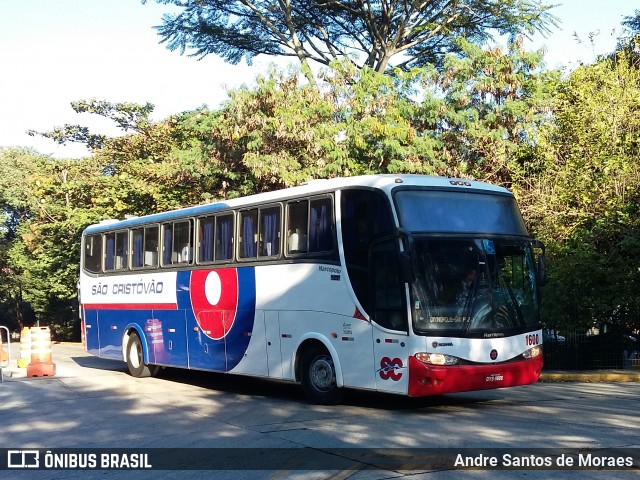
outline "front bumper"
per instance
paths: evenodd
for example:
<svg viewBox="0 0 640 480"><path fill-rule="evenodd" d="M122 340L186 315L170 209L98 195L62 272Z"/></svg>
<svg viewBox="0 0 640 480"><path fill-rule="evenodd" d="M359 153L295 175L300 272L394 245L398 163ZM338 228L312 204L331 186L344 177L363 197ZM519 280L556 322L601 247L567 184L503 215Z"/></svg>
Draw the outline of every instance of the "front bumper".
<svg viewBox="0 0 640 480"><path fill-rule="evenodd" d="M543 355L530 359L505 363L482 365L442 366L424 364L411 355L409 359L409 378L408 395L412 397L428 396L467 391L501 388L535 383L541 374L543 363Z"/></svg>

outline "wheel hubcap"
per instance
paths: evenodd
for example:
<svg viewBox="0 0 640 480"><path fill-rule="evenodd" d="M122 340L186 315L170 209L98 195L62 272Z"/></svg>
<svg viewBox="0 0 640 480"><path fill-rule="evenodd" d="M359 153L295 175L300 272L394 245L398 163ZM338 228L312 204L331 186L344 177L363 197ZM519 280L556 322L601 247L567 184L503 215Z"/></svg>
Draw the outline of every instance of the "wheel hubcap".
<svg viewBox="0 0 640 480"><path fill-rule="evenodd" d="M331 361L325 357L319 357L313 364L311 368L311 379L315 387L320 390L329 390L335 382L335 379L333 371L333 367Z"/></svg>
<svg viewBox="0 0 640 480"><path fill-rule="evenodd" d="M137 368L141 365L142 361L142 357L140 349L139 349L137 344L133 343L130 349L130 357L133 368Z"/></svg>

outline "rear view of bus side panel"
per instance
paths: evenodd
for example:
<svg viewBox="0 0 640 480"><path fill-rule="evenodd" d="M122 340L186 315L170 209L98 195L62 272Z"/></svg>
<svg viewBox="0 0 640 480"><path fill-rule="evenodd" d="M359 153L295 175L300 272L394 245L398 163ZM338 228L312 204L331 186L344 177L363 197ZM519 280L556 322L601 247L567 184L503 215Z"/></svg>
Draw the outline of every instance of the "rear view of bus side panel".
<svg viewBox="0 0 640 480"><path fill-rule="evenodd" d="M82 307L83 315L83 324L84 338L86 351L94 355L99 356L99 347L100 349L99 336L98 313L96 310L87 310Z"/></svg>

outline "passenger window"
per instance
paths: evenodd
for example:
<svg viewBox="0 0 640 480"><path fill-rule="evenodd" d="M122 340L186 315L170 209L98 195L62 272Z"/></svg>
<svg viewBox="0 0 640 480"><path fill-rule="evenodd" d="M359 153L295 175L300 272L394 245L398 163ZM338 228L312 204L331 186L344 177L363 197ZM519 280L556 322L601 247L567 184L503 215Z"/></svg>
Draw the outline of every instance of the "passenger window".
<svg viewBox="0 0 640 480"><path fill-rule="evenodd" d="M287 254L307 253L308 249L308 200L302 200L294 203L289 203L287 210Z"/></svg>
<svg viewBox="0 0 640 480"><path fill-rule="evenodd" d="M103 248L102 239L102 235L98 234L85 237L84 252L84 266L87 271L94 273L99 273L102 269L102 254Z"/></svg>
<svg viewBox="0 0 640 480"><path fill-rule="evenodd" d="M191 238L192 224L191 220L186 221L167 223L163 225L163 266L192 263L193 257L193 250Z"/></svg>
<svg viewBox="0 0 640 480"><path fill-rule="evenodd" d="M216 261L227 260L231 260L233 256L234 223L233 213L228 215L225 215L216 217L216 235L215 258Z"/></svg>
<svg viewBox="0 0 640 480"><path fill-rule="evenodd" d="M139 228L132 230L132 268L158 267L158 235L159 231L157 226L151 226L149 227Z"/></svg>
<svg viewBox="0 0 640 480"><path fill-rule="evenodd" d="M335 234L332 201L329 197L308 200L301 200L289 203L287 207L287 255L306 253L329 252L333 250L335 245L334 238Z"/></svg>
<svg viewBox="0 0 640 480"><path fill-rule="evenodd" d="M316 200L311 200L310 205L309 240L309 252L316 252L331 251L333 248L333 226L332 205L330 197Z"/></svg>
<svg viewBox="0 0 640 480"><path fill-rule="evenodd" d="M107 233L105 237L106 250L105 255L105 270L123 270L128 268L128 232L126 231Z"/></svg>
<svg viewBox="0 0 640 480"><path fill-rule="evenodd" d="M280 251L280 206L260 209L259 250L259 256L264 257L271 257L279 255Z"/></svg>
<svg viewBox="0 0 640 480"><path fill-rule="evenodd" d="M257 255L257 220L258 212L256 208L252 210L246 211L240 213L239 234L239 248L238 257L244 259L255 258Z"/></svg>
<svg viewBox="0 0 640 480"><path fill-rule="evenodd" d="M204 218L199 220L198 234L199 236L199 253L198 262L203 263L228 260L232 260L233 244L233 214Z"/></svg>

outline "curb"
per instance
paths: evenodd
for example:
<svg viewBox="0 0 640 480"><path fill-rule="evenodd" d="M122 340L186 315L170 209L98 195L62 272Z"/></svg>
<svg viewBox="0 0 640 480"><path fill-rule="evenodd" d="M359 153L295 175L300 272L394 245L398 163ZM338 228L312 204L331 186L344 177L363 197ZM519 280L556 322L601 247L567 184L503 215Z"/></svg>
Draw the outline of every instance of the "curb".
<svg viewBox="0 0 640 480"><path fill-rule="evenodd" d="M640 371L610 371L604 370L602 371L578 371L574 372L566 371L554 371L544 372L540 375L539 382L576 382L599 383L609 383L640 382Z"/></svg>

